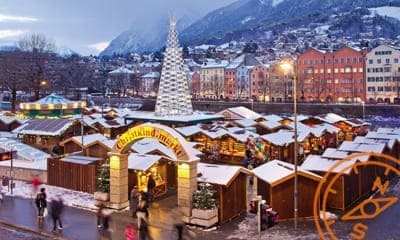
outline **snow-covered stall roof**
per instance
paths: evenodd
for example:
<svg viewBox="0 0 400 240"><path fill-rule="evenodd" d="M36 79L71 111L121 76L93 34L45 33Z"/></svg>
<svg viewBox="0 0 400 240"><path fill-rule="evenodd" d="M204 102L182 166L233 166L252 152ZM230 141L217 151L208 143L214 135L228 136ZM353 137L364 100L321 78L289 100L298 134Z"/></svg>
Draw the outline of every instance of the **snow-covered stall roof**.
<svg viewBox="0 0 400 240"><path fill-rule="evenodd" d="M344 141L338 148L338 150L342 151L355 152L368 152L383 153L386 144L382 143L371 144L365 143L358 143L351 141Z"/></svg>
<svg viewBox="0 0 400 240"><path fill-rule="evenodd" d="M274 133L266 134L261 136L264 140L273 144L277 146L283 146L291 143L294 142L294 133L293 131L281 130L279 131ZM309 133L299 132L298 131L298 136L297 138L298 142L302 142L307 138L308 134Z"/></svg>
<svg viewBox="0 0 400 240"><path fill-rule="evenodd" d="M89 145L96 141L103 141L108 139L103 135L99 133L93 133L95 134L83 135L83 142L85 146ZM60 143L61 146L65 145L66 142L72 141L79 145L82 145L82 136L75 136L70 138L69 138L61 142Z"/></svg>
<svg viewBox="0 0 400 240"><path fill-rule="evenodd" d="M357 136L353 141L353 142L358 143L370 144L374 144L381 143L386 145L389 149L393 149L394 146L396 142L396 140L392 139L381 139L369 138L362 136Z"/></svg>
<svg viewBox="0 0 400 240"><path fill-rule="evenodd" d="M332 159L342 159L347 156L349 155L347 151L341 151L335 148L326 148L322 155L322 157Z"/></svg>
<svg viewBox="0 0 400 240"><path fill-rule="evenodd" d="M165 158L164 156L147 154L142 154L130 153L128 157L128 169L143 171L147 171L148 170L158 161L163 158Z"/></svg>
<svg viewBox="0 0 400 240"><path fill-rule="evenodd" d="M283 125L279 122L281 120L268 120L264 121L258 122L258 125L264 128L271 129L275 129Z"/></svg>
<svg viewBox="0 0 400 240"><path fill-rule="evenodd" d="M262 165L252 170L255 176L260 179L268 183L272 186L276 185L284 181L289 179L294 173L294 165L289 163L278 160L273 160ZM311 178L317 181L321 180L321 176L305 170L301 168L298 168L298 174Z"/></svg>
<svg viewBox="0 0 400 240"><path fill-rule="evenodd" d="M68 162L73 163L84 165L88 165L96 162L101 160L101 158L94 157L82 156L76 155L72 155L60 159L60 161Z"/></svg>
<svg viewBox="0 0 400 240"><path fill-rule="evenodd" d="M228 118L235 119L254 119L263 118L263 116L245 107L241 106L237 107L228 108L217 113L219 115L226 116L230 115L229 116Z"/></svg>
<svg viewBox="0 0 400 240"><path fill-rule="evenodd" d="M171 150L164 145L162 144L158 141L154 139L142 139L132 144L132 149L136 152L140 154L147 154L156 150L163 154L169 158L176 160L176 157L172 150Z"/></svg>
<svg viewBox="0 0 400 240"><path fill-rule="evenodd" d="M203 129L198 125L190 125L192 126L179 127L174 129L177 131L182 135L186 137L191 136L195 134L203 131Z"/></svg>
<svg viewBox="0 0 400 240"><path fill-rule="evenodd" d="M346 121L347 119L341 116L334 113L327 113L327 114L319 116L314 117L317 118L323 121L331 124L341 121Z"/></svg>
<svg viewBox="0 0 400 240"><path fill-rule="evenodd" d="M225 165L210 164L202 163L198 163L198 167L197 172L202 175L196 179L200 182L206 182L208 183L220 185L227 186L233 181L236 176L242 172L249 175L252 175L251 171L245 168L239 166Z"/></svg>
<svg viewBox="0 0 400 240"><path fill-rule="evenodd" d="M34 135L53 136L61 135L62 133L74 124L75 120L71 119L31 119L19 127L17 128L12 131L13 133L22 134Z"/></svg>
<svg viewBox="0 0 400 240"><path fill-rule="evenodd" d="M25 144L19 142L12 139L4 138L0 138L0 149L4 151L17 151L17 155L13 162L14 166L16 167L32 169L45 170L47 169L47 159L51 156L44 152ZM0 161L0 166L10 166L10 160L8 161Z"/></svg>
<svg viewBox="0 0 400 240"><path fill-rule="evenodd" d="M21 124L22 124L29 120L27 119L23 119L15 117L10 117L2 115L0 115L0 121L1 121L6 124L8 125L9 124L13 122L17 122Z"/></svg>
<svg viewBox="0 0 400 240"><path fill-rule="evenodd" d="M353 158L343 162L333 169L331 169L334 165L338 163L340 160L326 158L319 155L317 155L309 154L301 166L301 170L302 169L310 171L327 172L328 170L333 173L337 173L341 172L345 174L349 174L352 170L351 166L358 161L364 162L369 160L369 156L365 155L366 156L360 156L356 158Z"/></svg>
<svg viewBox="0 0 400 240"><path fill-rule="evenodd" d="M242 127L249 127L254 126L258 123L252 119L239 119L241 120L236 120L233 122Z"/></svg>

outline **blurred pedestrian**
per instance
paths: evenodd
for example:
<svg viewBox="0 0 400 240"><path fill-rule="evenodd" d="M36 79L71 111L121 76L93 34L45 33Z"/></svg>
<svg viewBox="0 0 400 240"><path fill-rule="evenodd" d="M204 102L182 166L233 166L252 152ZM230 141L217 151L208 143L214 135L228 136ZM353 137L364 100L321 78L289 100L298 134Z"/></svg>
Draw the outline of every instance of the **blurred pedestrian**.
<svg viewBox="0 0 400 240"><path fill-rule="evenodd" d="M61 216L64 206L63 199L62 201L61 196L57 196L56 198L52 199L50 209L51 209L50 213L53 221L53 230L51 231L55 232L57 229L57 222L59 223L58 229L61 230L63 229L62 225Z"/></svg>
<svg viewBox="0 0 400 240"><path fill-rule="evenodd" d="M149 215L147 202L144 200L140 200L136 210L136 214L138 221L138 229L140 229L141 223L144 221L146 221Z"/></svg>
<svg viewBox="0 0 400 240"><path fill-rule="evenodd" d="M156 185L156 183L151 173L148 178L147 187L148 197L148 201L151 202L153 201L154 193L154 188Z"/></svg>
<svg viewBox="0 0 400 240"><path fill-rule="evenodd" d="M136 218L136 209L138 205L139 200L139 196L138 187L136 186L135 185L131 191L130 196L130 208L132 216L132 217Z"/></svg>
<svg viewBox="0 0 400 240"><path fill-rule="evenodd" d="M45 188L41 188L39 193L36 195L36 199L35 201L38 211L38 221L41 222L42 222L45 214L45 212L47 209L47 204L46 200L47 196L45 192Z"/></svg>
<svg viewBox="0 0 400 240"><path fill-rule="evenodd" d="M152 237L151 237L149 232L148 223L146 219L142 219L139 229L139 240L152 240Z"/></svg>
<svg viewBox="0 0 400 240"><path fill-rule="evenodd" d="M102 222L101 239L102 240L111 240L111 230L110 225L112 221L111 216L111 211L103 210Z"/></svg>
<svg viewBox="0 0 400 240"><path fill-rule="evenodd" d="M136 232L132 225L133 224L128 223L125 230L124 234L126 238L126 240L135 240Z"/></svg>
<svg viewBox="0 0 400 240"><path fill-rule="evenodd" d="M103 211L105 207L104 203L100 203L99 207L98 205L97 216L97 226L98 228L102 228L102 221L103 215Z"/></svg>
<svg viewBox="0 0 400 240"><path fill-rule="evenodd" d="M33 175L32 173L31 177L32 177L30 181L30 184L32 184L32 190L33 194L36 194L38 191L39 187L42 183L37 175ZM32 194L31 196L33 196Z"/></svg>

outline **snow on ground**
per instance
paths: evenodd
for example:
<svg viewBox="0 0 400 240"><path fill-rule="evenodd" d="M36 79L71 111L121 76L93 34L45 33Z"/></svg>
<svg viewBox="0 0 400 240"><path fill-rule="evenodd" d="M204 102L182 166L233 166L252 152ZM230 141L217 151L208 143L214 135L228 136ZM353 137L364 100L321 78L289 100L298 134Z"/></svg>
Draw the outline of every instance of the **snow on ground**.
<svg viewBox="0 0 400 240"><path fill-rule="evenodd" d="M377 13L378 15L391 17L400 20L400 9L399 7L385 6L383 7L373 8L369 8L369 10L373 13Z"/></svg>
<svg viewBox="0 0 400 240"><path fill-rule="evenodd" d="M46 189L47 199L48 201L60 195L64 202L64 204L68 206L81 208L93 211L97 211L97 208L94 203L95 203L93 194L83 192L75 191L59 187L43 184L39 188L39 189L43 187ZM15 188L13 190L13 196L16 196L29 199L35 197L36 193L33 192L32 185L22 181L14 180L15 184ZM11 196L11 192L7 192L7 187L3 187L3 191L9 196Z"/></svg>

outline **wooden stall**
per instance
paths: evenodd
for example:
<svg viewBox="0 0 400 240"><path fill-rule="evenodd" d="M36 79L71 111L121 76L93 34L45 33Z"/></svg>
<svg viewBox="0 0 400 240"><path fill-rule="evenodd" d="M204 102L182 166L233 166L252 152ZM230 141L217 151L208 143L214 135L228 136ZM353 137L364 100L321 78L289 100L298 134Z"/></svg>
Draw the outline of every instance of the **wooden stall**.
<svg viewBox="0 0 400 240"><path fill-rule="evenodd" d="M376 176L376 168L373 166L362 166L357 168L358 172L357 174L353 168L343 170L347 167L352 165L358 161L364 162L369 160L369 156L364 156L357 159L352 159L342 164L332 171L332 173L328 175L327 182L330 182L338 173L342 173L334 183L332 188L336 191L336 194L329 194L327 202L327 208L334 209L344 210L363 197L368 195L371 191L372 186ZM326 173L339 159L325 158L318 155L309 155L301 166L301 168L315 173L324 176ZM326 190L324 187L321 191L321 198ZM339 155L338 150L336 154L334 155Z"/></svg>
<svg viewBox="0 0 400 240"><path fill-rule="evenodd" d="M166 193L168 189L175 188L177 187L177 168L173 161L166 157L160 155L140 154L130 153L128 159L128 168L129 172L128 179L128 185L129 193L134 186L138 186L138 190L141 191L147 192L147 184L149 176L152 175L156 183L156 187L154 189L154 198L158 198Z"/></svg>
<svg viewBox="0 0 400 240"><path fill-rule="evenodd" d="M22 138L22 142L24 143L42 150L43 151L51 153L55 147L59 145L59 143L65 139L82 134L81 125L80 120L68 119L33 119L28 121L23 125L12 132L19 134Z"/></svg>
<svg viewBox="0 0 400 240"><path fill-rule="evenodd" d="M294 165L278 160L274 160L253 169L253 172L256 178L255 182L257 187L257 195L261 195L264 200L271 205L274 211L277 211L281 220L294 219L294 205L293 201L294 197ZM317 189L319 183L322 178L318 175L298 168L298 216L301 218L309 218L314 216L313 211L313 203L312 199Z"/></svg>
<svg viewBox="0 0 400 240"><path fill-rule="evenodd" d="M106 137L98 133L87 135L83 135L83 142L84 146L85 156L98 157L105 159L107 158L107 153L112 149L112 145L107 145L108 141ZM82 151L82 136L76 136L66 139L59 144L64 149L63 153L66 154ZM112 144L115 142L111 140Z"/></svg>
<svg viewBox="0 0 400 240"><path fill-rule="evenodd" d="M74 156L72 155L67 157L61 158L49 158L47 164L47 178L48 184L78 191L93 193L96 191L96 183L97 167L101 164L102 160L98 158L79 156Z"/></svg>
<svg viewBox="0 0 400 240"><path fill-rule="evenodd" d="M0 117L0 131L10 132L15 129L22 125L26 120L13 117L8 117L3 115L1 116Z"/></svg>
<svg viewBox="0 0 400 240"><path fill-rule="evenodd" d="M229 221L247 211L247 206L249 202L247 193L248 187L248 176L253 174L245 168L237 166L220 165L214 164L198 163L198 182L206 182L211 184L216 191L215 195L217 200L219 224L222 224Z"/></svg>

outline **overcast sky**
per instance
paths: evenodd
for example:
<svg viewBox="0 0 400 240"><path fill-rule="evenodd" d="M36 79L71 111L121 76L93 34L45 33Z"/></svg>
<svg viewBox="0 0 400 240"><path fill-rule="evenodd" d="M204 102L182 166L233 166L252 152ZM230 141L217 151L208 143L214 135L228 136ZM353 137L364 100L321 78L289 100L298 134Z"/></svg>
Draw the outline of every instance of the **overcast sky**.
<svg viewBox="0 0 400 240"><path fill-rule="evenodd" d="M145 25L153 20L164 16L168 19L168 13L173 12L179 15L185 14L204 15L210 11L228 4L236 0L0 0L0 45L14 45L17 40L26 34L33 33L43 33L49 38L54 40L59 49L67 48L84 55L97 54L106 47L109 42L132 25Z"/></svg>

